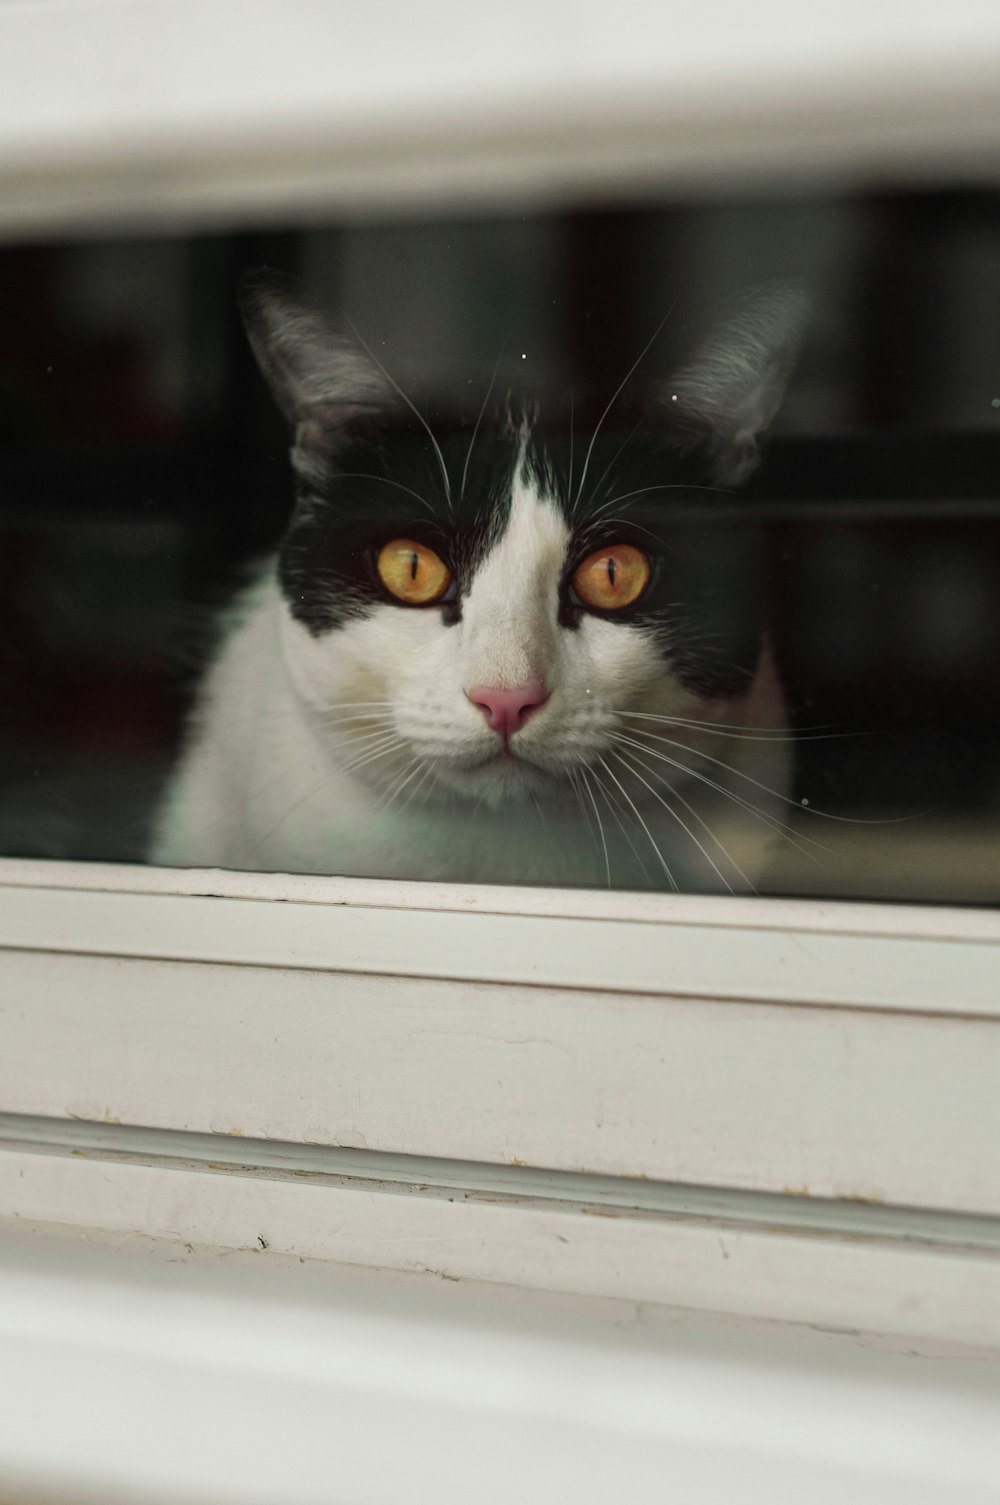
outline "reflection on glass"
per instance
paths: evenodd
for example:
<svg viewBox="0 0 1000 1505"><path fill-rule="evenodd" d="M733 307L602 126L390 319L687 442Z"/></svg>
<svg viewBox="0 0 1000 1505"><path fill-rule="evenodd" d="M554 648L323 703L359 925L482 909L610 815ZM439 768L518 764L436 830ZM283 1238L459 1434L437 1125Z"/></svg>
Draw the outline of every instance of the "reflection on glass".
<svg viewBox="0 0 1000 1505"><path fill-rule="evenodd" d="M1000 538L995 520L1000 451L1000 195L963 193L642 209L626 213L16 248L0 253L11 289L0 352L5 399L0 462L0 691L0 852L490 882L993 901L996 884Z"/></svg>

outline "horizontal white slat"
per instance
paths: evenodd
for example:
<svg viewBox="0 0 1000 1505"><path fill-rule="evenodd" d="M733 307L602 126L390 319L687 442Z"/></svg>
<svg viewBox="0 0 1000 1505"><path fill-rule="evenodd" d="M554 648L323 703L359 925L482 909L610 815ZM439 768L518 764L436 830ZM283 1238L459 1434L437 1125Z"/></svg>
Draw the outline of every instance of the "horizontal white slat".
<svg viewBox="0 0 1000 1505"><path fill-rule="evenodd" d="M810 1218L811 1203L802 1200L798 1227L773 1216L772 1199L716 1200L713 1212L705 1212L706 1198L667 1198L664 1210L647 1194L644 1206L539 1195L529 1180L523 1194L489 1195L489 1187L451 1190L355 1177L249 1167L237 1174L223 1163L144 1163L140 1155L129 1159L90 1158L80 1147L62 1155L5 1147L0 1148L0 1207L5 1218L113 1234L173 1241L180 1249L197 1244L517 1287L888 1336L1000 1349L1000 1244L994 1219L975 1243L958 1226L953 1237L921 1237L919 1215L905 1215L894 1237L892 1215L882 1214L882 1232L871 1231L865 1209L845 1209L838 1218Z"/></svg>
<svg viewBox="0 0 1000 1505"><path fill-rule="evenodd" d="M405 909L607 920L614 919L653 924L685 924L693 926L927 939L996 941L1000 936L1000 915L991 910L877 903L664 893L646 893L605 889L524 887L309 875L0 857L0 887L57 888L93 892L222 897L382 909Z"/></svg>
<svg viewBox="0 0 1000 1505"><path fill-rule="evenodd" d="M371 122L400 129L420 118L463 118L470 132L491 102L502 109L508 127L558 118L567 110L639 102L648 107L664 86L715 96L724 86L746 100L774 93L801 100L823 82L851 102L861 78L889 94L907 82L907 69L974 69L1000 49L1000 24L989 0L956 0L946 13L928 0L845 0L833 11L805 11L764 0L751 13L733 0L713 0L695 9L666 14L654 0L624 0L613 15L591 0L581 0L571 26L556 0L513 0L500 10L472 13L458 0L428 0L418 15L399 0L376 0L364 9L338 11L303 0L179 0L168 13L139 0L36 0L30 5L6 3L2 15L6 78L2 122L20 129L23 146L55 138L71 152L124 126L190 132L195 125L242 128L319 122L336 126ZM72 92L33 89L46 65ZM131 143L118 140L114 150L127 156Z"/></svg>
<svg viewBox="0 0 1000 1505"><path fill-rule="evenodd" d="M786 926L779 910L771 926L740 924L740 900L714 912L714 901L702 900L687 909L661 901L659 926L632 919L539 915L287 902L277 905L272 900L13 886L0 887L0 948L30 949L429 978L696 997L900 1010L912 1013L982 1015L1000 1019L1000 915L979 915L948 933L948 918L926 915L931 935L913 933L912 918L902 934L887 934L892 921L877 916L875 934L867 933L863 921L852 931L810 927L808 905ZM791 921L794 904L782 910Z"/></svg>
<svg viewBox="0 0 1000 1505"><path fill-rule="evenodd" d="M611 9L586 0L569 15L557 0L518 0L492 9L439 0L414 7L391 0L348 8L291 0L178 0L166 7L135 0L9 0L0 10L0 221L9 229L64 224L88 215L196 212L203 216L380 206L396 208L479 198L571 197L598 190L619 195L664 182L742 181L748 170L942 173L948 164L990 172L1000 130L993 102L1000 47L1000 19L991 0L960 0L946 8L926 0L846 0L835 7L789 6L773 0L750 7L731 0L665 10L656 0L629 0Z"/></svg>
<svg viewBox="0 0 1000 1505"><path fill-rule="evenodd" d="M297 1185L441 1198L449 1202L568 1212L590 1216L621 1216L699 1224L731 1232L754 1228L775 1234L889 1242L908 1247L974 1250L1000 1255L1000 1217L688 1185L651 1180L387 1153L375 1151L1 1113L0 1150L8 1153L63 1157L154 1168L289 1181ZM79 1197L76 1207L85 1212L89 1202ZM255 1237L247 1247L259 1247Z"/></svg>
<svg viewBox="0 0 1000 1505"><path fill-rule="evenodd" d="M493 1307L470 1303L460 1285L405 1291L327 1271L322 1285L268 1269L201 1271L165 1264L137 1269L124 1255L96 1249L56 1249L36 1240L6 1248L0 1266L0 1482L34 1497L236 1505L455 1505L473 1498L482 1505L624 1499L639 1505L668 1498L780 1505L985 1505L994 1498L1000 1455L996 1416L1000 1379L996 1362L931 1361L767 1333L671 1326L623 1330L591 1320L548 1317L498 1293Z"/></svg>
<svg viewBox="0 0 1000 1505"><path fill-rule="evenodd" d="M1000 1027L991 1019L750 1003L333 972L0 950L0 1109L501 1163L513 1162L603 1173L1000 1213Z"/></svg>

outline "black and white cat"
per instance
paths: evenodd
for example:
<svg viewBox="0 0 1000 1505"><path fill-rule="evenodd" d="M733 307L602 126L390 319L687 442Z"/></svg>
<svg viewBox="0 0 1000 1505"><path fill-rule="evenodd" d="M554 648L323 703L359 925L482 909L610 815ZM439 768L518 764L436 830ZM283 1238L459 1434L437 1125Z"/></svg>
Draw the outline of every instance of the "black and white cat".
<svg viewBox="0 0 1000 1505"><path fill-rule="evenodd" d="M755 464L758 437L777 411L798 343L802 299L794 289L770 287L743 305L672 378L636 391L635 370L607 399L588 433L570 404L521 401L494 382L479 410L447 415L416 405L366 347L340 337L289 288L263 278L246 290L244 308L253 349L294 434L295 507L283 543L231 609L217 654L203 681L186 746L162 804L151 857L160 863L428 879L740 890L756 883L787 806L789 755L782 695L766 640L759 539L750 507L732 494Z"/></svg>

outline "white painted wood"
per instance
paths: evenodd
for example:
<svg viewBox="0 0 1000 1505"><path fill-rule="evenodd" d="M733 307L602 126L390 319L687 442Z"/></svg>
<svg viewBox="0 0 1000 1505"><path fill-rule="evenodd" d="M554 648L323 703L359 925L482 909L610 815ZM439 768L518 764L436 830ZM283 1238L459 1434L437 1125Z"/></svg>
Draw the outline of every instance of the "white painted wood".
<svg viewBox="0 0 1000 1505"><path fill-rule="evenodd" d="M793 1191L982 1212L1000 1212L1000 1027L989 1019L751 1003L332 972L0 950L0 1106L3 1110L504 1163L510 1162L719 1186Z"/></svg>
<svg viewBox="0 0 1000 1505"><path fill-rule="evenodd" d="M608 1213L708 1223L726 1229L764 1228L771 1233L889 1241L939 1248L1000 1252L1000 1218L996 1217L679 1184L649 1180L323 1146L13 1114L0 1114L0 1150L122 1163L171 1170L195 1170L353 1190L370 1190L517 1207L553 1208L598 1216Z"/></svg>
<svg viewBox="0 0 1000 1505"><path fill-rule="evenodd" d="M429 1161L229 1142L221 1150L201 1137L110 1130L69 1133L60 1145L57 1125L32 1122L0 1147L0 1202L4 1217L29 1224L74 1226L88 1239L96 1233L173 1241L180 1255L207 1246L569 1294L887 1336L899 1340L1000 1348L1000 1219L968 1218L670 1187Z"/></svg>
<svg viewBox="0 0 1000 1505"><path fill-rule="evenodd" d="M1000 1348L1000 1256L996 1250L951 1250L894 1240L728 1225L722 1220L660 1218L626 1210L593 1212L567 1206L503 1204L297 1182L23 1153L0 1153L0 1197L6 1215L44 1224L71 1223L85 1235L92 1229L238 1249L264 1248L289 1256L580 1295L668 1305L692 1311L813 1324L832 1329Z"/></svg>
<svg viewBox="0 0 1000 1505"><path fill-rule="evenodd" d="M9 887L272 900L359 907L631 921L652 924L685 924L694 926L928 939L996 941L1000 935L1000 918L995 911L951 907L817 900L506 886L161 867L0 857L0 892Z"/></svg>
<svg viewBox="0 0 1000 1505"><path fill-rule="evenodd" d="M665 11L655 0L630 0L612 9L589 0L575 7L571 25L557 0L514 0L491 11L450 0L343 7L274 0L175 0L169 7L128 0L8 0L0 9L0 221L8 233L64 226L82 219L196 216L203 220L309 212L390 210L540 197L550 204L594 193L625 197L667 183L697 191L767 173L851 176L993 172L1000 125L995 106L1000 20L992 0L957 0L946 8L926 0L849 0L830 8L724 0Z"/></svg>
<svg viewBox="0 0 1000 1505"><path fill-rule="evenodd" d="M1000 1461L997 1360L930 1360L756 1332L669 1326L623 1330L580 1317L570 1322L505 1303L470 1305L456 1286L393 1292L374 1283L367 1290L331 1269L322 1286L259 1270L200 1271L164 1263L138 1268L122 1254L36 1245L5 1249L0 1267L0 1478L34 1498L242 1505L449 1505L473 1498L482 1505L631 1502L739 1500L754 1505L984 1505L995 1500Z"/></svg>
<svg viewBox="0 0 1000 1505"><path fill-rule="evenodd" d="M713 925L683 922L684 907L661 903L659 926L632 920L444 911L296 902L42 888L14 885L0 891L0 947L314 969L330 971L657 994L899 1010L913 1013L1000 1016L1000 915L976 915L972 934L947 935L948 915L932 921L939 933L886 935L884 919L874 936L842 923L838 932L810 928L808 906L792 927L739 924L741 901L724 901ZM697 900L695 915L711 915L714 900ZM725 914L737 923L719 924Z"/></svg>

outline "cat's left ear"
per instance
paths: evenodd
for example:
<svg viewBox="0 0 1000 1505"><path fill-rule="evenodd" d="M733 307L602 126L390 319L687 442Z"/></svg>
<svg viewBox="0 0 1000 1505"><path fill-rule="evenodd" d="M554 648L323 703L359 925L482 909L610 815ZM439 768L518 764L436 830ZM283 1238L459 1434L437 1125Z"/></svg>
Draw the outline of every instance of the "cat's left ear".
<svg viewBox="0 0 1000 1505"><path fill-rule="evenodd" d="M804 289L797 284L782 283L765 286L743 301L733 316L709 337L686 366L658 391L658 402L668 410L665 415L671 428L689 447L707 449L712 479L721 485L735 485L746 478L757 463L760 437L776 416L797 356L808 307Z"/></svg>
<svg viewBox="0 0 1000 1505"><path fill-rule="evenodd" d="M244 280L240 295L241 309L254 355L279 407L294 428L293 465L305 476L315 476L353 425L377 417L393 400L392 388L378 365L355 343L340 336L305 299L291 281L270 273L257 273Z"/></svg>

